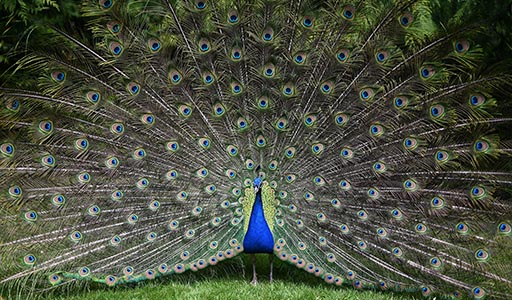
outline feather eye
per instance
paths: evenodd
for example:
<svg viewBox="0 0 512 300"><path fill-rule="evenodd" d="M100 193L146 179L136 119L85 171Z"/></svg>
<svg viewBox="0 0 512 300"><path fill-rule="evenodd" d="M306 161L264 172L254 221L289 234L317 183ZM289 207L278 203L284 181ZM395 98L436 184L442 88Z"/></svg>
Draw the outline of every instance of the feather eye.
<svg viewBox="0 0 512 300"><path fill-rule="evenodd" d="M451 155L450 152L443 150L437 150L435 154L435 158L436 162L440 164L444 164L450 160L451 159Z"/></svg>
<svg viewBox="0 0 512 300"><path fill-rule="evenodd" d="M156 53L160 51L162 46L160 41L159 40L155 38L152 38L148 40L147 44L149 49L151 53Z"/></svg>
<svg viewBox="0 0 512 300"><path fill-rule="evenodd" d="M459 222L455 227L456 232L463 235L467 235L469 233L469 229L468 225L462 222Z"/></svg>
<svg viewBox="0 0 512 300"><path fill-rule="evenodd" d="M25 212L23 216L25 220L25 221L29 222L33 222L37 221L38 216L36 212L31 210L32 211Z"/></svg>
<svg viewBox="0 0 512 300"><path fill-rule="evenodd" d="M432 198L430 204L431 202L431 207L434 209L440 209L444 207L445 205L445 201L443 197L439 196L436 196Z"/></svg>
<svg viewBox="0 0 512 300"><path fill-rule="evenodd" d="M376 199L380 198L381 193L380 192L377 188L373 187L371 188L369 188L367 192L368 197L372 200L378 200Z"/></svg>
<svg viewBox="0 0 512 300"><path fill-rule="evenodd" d="M136 182L136 187L140 190L145 190L149 185L149 180L147 178L143 177Z"/></svg>
<svg viewBox="0 0 512 300"><path fill-rule="evenodd" d="M271 107L269 98L266 96L260 96L256 101L257 108L260 110L266 110L270 108Z"/></svg>
<svg viewBox="0 0 512 300"><path fill-rule="evenodd" d="M301 21L301 25L305 28L309 28L308 29L313 27L315 23L315 19L313 17L309 16L304 16Z"/></svg>
<svg viewBox="0 0 512 300"><path fill-rule="evenodd" d="M54 167L56 165L56 161L53 155L48 154L41 157L40 161L43 166L48 167Z"/></svg>
<svg viewBox="0 0 512 300"><path fill-rule="evenodd" d="M87 101L88 101L93 104L97 104L100 100L101 99L101 95L100 92L96 91L90 91L86 93L86 97Z"/></svg>
<svg viewBox="0 0 512 300"><path fill-rule="evenodd" d="M498 224L498 233L505 235L510 235L512 231L512 228L510 224L509 223L501 222L502 223Z"/></svg>
<svg viewBox="0 0 512 300"><path fill-rule="evenodd" d="M106 160L105 158L105 166L110 169L113 169L118 167L119 163L120 163L118 158L114 156L110 156L109 158L108 156Z"/></svg>
<svg viewBox="0 0 512 300"><path fill-rule="evenodd" d="M57 194L52 197L52 204L57 207L59 207L65 204L65 200L66 201L63 195Z"/></svg>
<svg viewBox="0 0 512 300"><path fill-rule="evenodd" d="M484 299L484 298L486 295L485 290L483 288L479 287L476 287L471 290L473 291L471 291L474 298L475 299Z"/></svg>
<svg viewBox="0 0 512 300"><path fill-rule="evenodd" d="M490 256L488 252L484 249L477 249L479 250L475 251L475 255L474 253L476 259L481 262L486 261L488 260Z"/></svg>
<svg viewBox="0 0 512 300"><path fill-rule="evenodd" d="M397 208L396 208L391 211L391 216L395 219L399 220L403 219L403 214L401 210Z"/></svg>
<svg viewBox="0 0 512 300"><path fill-rule="evenodd" d="M356 12L355 7L351 5L346 5L342 10L342 17L345 19L350 21L354 19L355 18L355 14Z"/></svg>
<svg viewBox="0 0 512 300"><path fill-rule="evenodd" d="M393 101L394 108L395 108L398 110L402 110L406 108L408 106L409 102L409 97L403 95L399 95L394 98Z"/></svg>
<svg viewBox="0 0 512 300"><path fill-rule="evenodd" d="M285 157L290 159L294 157L296 152L296 148L294 147L289 147L284 150Z"/></svg>
<svg viewBox="0 0 512 300"><path fill-rule="evenodd" d="M119 190L116 190L111 193L111 199L114 201L119 201L124 197L124 193L123 192Z"/></svg>
<svg viewBox="0 0 512 300"><path fill-rule="evenodd" d="M210 148L211 146L211 142L209 138L204 137L199 139L198 140L198 144L201 148L206 150Z"/></svg>
<svg viewBox="0 0 512 300"><path fill-rule="evenodd" d="M179 175L177 171L173 169L171 170L169 170L166 174L166 176L165 176L167 180L175 180Z"/></svg>
<svg viewBox="0 0 512 300"><path fill-rule="evenodd" d="M183 78L183 74L182 76L181 72L176 69L171 69L168 75L169 82L174 85L178 85L182 80Z"/></svg>
<svg viewBox="0 0 512 300"><path fill-rule="evenodd" d="M359 93L360 99L363 101L368 101L373 100L375 93L374 89L369 87L364 87L366 88L362 88Z"/></svg>
<svg viewBox="0 0 512 300"><path fill-rule="evenodd" d="M414 20L414 19L411 13L407 12L405 12L399 16L398 21L401 26L405 28L408 28Z"/></svg>
<svg viewBox="0 0 512 300"><path fill-rule="evenodd" d="M341 156L346 159L352 159L354 154L352 150L348 148L343 148L340 152Z"/></svg>
<svg viewBox="0 0 512 300"><path fill-rule="evenodd" d="M134 158L136 160L141 160L146 157L147 154L145 150L141 147L137 148L132 152L132 158Z"/></svg>
<svg viewBox="0 0 512 300"><path fill-rule="evenodd" d="M266 63L268 64L264 65L262 72L264 77L269 78L274 78L274 77L276 74L276 70L275 65L271 63Z"/></svg>
<svg viewBox="0 0 512 300"><path fill-rule="evenodd" d="M179 141L173 140L169 141L168 141L165 146L167 151L172 152L170 153L174 153L177 152L180 148L180 146L178 142Z"/></svg>
<svg viewBox="0 0 512 300"><path fill-rule="evenodd" d="M413 151L413 150L417 149L417 148L419 144L417 139L413 137L406 137L403 141L403 143L402 143L405 150Z"/></svg>
<svg viewBox="0 0 512 300"><path fill-rule="evenodd" d="M13 144L8 142L7 142L0 145L0 153L1 153L3 157L9 157L13 156L15 152L15 148Z"/></svg>
<svg viewBox="0 0 512 300"><path fill-rule="evenodd" d="M274 32L273 28L269 27L267 27L262 33L261 37L263 41L263 42L268 43L272 42L274 39Z"/></svg>
<svg viewBox="0 0 512 300"><path fill-rule="evenodd" d="M109 50L111 53L112 54L117 57L121 55L123 51L124 50L122 45L118 42L110 42L109 45Z"/></svg>
<svg viewBox="0 0 512 300"><path fill-rule="evenodd" d="M382 64L386 62L388 60L389 56L389 52L384 50L377 50L379 51L375 52L375 58L377 62L377 63Z"/></svg>
<svg viewBox="0 0 512 300"><path fill-rule="evenodd" d="M183 118L187 118L191 116L192 112L192 110L191 106L184 104L182 104L178 106L178 110L180 114Z"/></svg>
<svg viewBox="0 0 512 300"><path fill-rule="evenodd" d="M384 133L384 127L381 125L377 123L375 123L371 125L369 131L371 136L374 137L381 137Z"/></svg>
<svg viewBox="0 0 512 300"><path fill-rule="evenodd" d="M195 0L195 8L198 10L203 10L207 7L207 3L206 0Z"/></svg>
<svg viewBox="0 0 512 300"><path fill-rule="evenodd" d="M473 199L479 200L485 198L487 195L487 191L485 187L481 185L476 185L471 188L470 195Z"/></svg>
<svg viewBox="0 0 512 300"><path fill-rule="evenodd" d="M150 113L142 115L140 119L143 124L148 126L152 126L155 122L155 115Z"/></svg>
<svg viewBox="0 0 512 300"><path fill-rule="evenodd" d="M335 124L340 127L344 127L348 122L350 118L349 117L347 114L340 112L339 112L335 114L334 119Z"/></svg>
<svg viewBox="0 0 512 300"><path fill-rule="evenodd" d="M78 242L83 239L83 236L81 232L79 231L76 231L72 232L69 236L70 240L74 242Z"/></svg>
<svg viewBox="0 0 512 300"><path fill-rule="evenodd" d="M52 274L48 276L48 280L52 286L54 286L59 285L62 281L62 277L56 274Z"/></svg>
<svg viewBox="0 0 512 300"><path fill-rule="evenodd" d="M423 286L422 288L421 286L421 291L422 295L426 297L427 297L428 295L429 297L432 292L431 288L427 286Z"/></svg>
<svg viewBox="0 0 512 300"><path fill-rule="evenodd" d="M481 139L476 140L473 147L474 152L478 154L485 154L490 153L492 149L491 148L490 143L485 140L484 138L479 138Z"/></svg>
<svg viewBox="0 0 512 300"><path fill-rule="evenodd" d="M236 174L237 175L235 170L231 169L227 169L225 172L225 174L229 179L233 179L236 178Z"/></svg>
<svg viewBox="0 0 512 300"><path fill-rule="evenodd" d="M20 109L21 105L20 100L16 99L8 99L5 104L6 107L9 111L14 112L18 112Z"/></svg>
<svg viewBox="0 0 512 300"><path fill-rule="evenodd" d="M430 116L433 119L440 119L444 117L446 112L445 111L445 107L441 104L434 104L436 105L432 105L429 110Z"/></svg>
<svg viewBox="0 0 512 300"><path fill-rule="evenodd" d="M384 162L380 161L377 161L379 162L374 163L372 167L374 172L377 174L382 174L386 172L387 168L386 164Z"/></svg>
<svg viewBox="0 0 512 300"><path fill-rule="evenodd" d="M417 181L411 178L410 179L406 179L403 183L403 186L406 191L411 192L417 191L419 187L418 186Z"/></svg>
<svg viewBox="0 0 512 300"><path fill-rule="evenodd" d="M233 157L237 155L238 155L238 148L234 145L229 145L226 147L226 151L228 154L229 155Z"/></svg>
<svg viewBox="0 0 512 300"><path fill-rule="evenodd" d="M284 117L280 117L275 123L275 128L279 131L286 131L288 128L288 119Z"/></svg>
<svg viewBox="0 0 512 300"><path fill-rule="evenodd" d="M123 124L119 122L114 122L110 127L110 129L111 133L115 134L119 136L123 134L125 129L125 128Z"/></svg>
<svg viewBox="0 0 512 300"><path fill-rule="evenodd" d="M286 173L285 178L286 183L290 184L294 182L296 179L297 178L296 175L292 174L287 174Z"/></svg>
<svg viewBox="0 0 512 300"><path fill-rule="evenodd" d="M461 55L465 53L469 50L470 46L469 42L466 40L457 40L459 41L455 41L453 44L454 49L457 54Z"/></svg>
<svg viewBox="0 0 512 300"><path fill-rule="evenodd" d="M277 170L278 166L278 162L276 160L272 160L269 164L268 167L270 171L274 171Z"/></svg>
<svg viewBox="0 0 512 300"><path fill-rule="evenodd" d="M347 62L347 61L350 57L350 51L347 49L340 49L336 54L336 58L339 63L343 63Z"/></svg>
<svg viewBox="0 0 512 300"><path fill-rule="evenodd" d="M116 35L121 32L122 28L122 24L119 22L115 20L113 20L107 23L107 28L112 34Z"/></svg>
<svg viewBox="0 0 512 300"><path fill-rule="evenodd" d="M202 80L204 84L208 86L212 84L215 80L215 76L210 72L208 71L204 71L202 75Z"/></svg>
<svg viewBox="0 0 512 300"><path fill-rule="evenodd" d="M60 83L64 82L64 81L66 78L66 73L63 71L58 70L51 73L51 77L55 82Z"/></svg>
<svg viewBox="0 0 512 300"><path fill-rule="evenodd" d="M341 180L339 183L340 188L345 191L347 191L351 189L351 185L349 181L345 180Z"/></svg>
<svg viewBox="0 0 512 300"><path fill-rule="evenodd" d="M469 96L469 103L471 107L478 107L485 103L486 99L483 95L477 93Z"/></svg>
<svg viewBox="0 0 512 300"><path fill-rule="evenodd" d="M53 122L49 120L44 120L40 122L39 121L38 128L39 132L44 133L42 134L48 135L52 133L54 129Z"/></svg>
<svg viewBox="0 0 512 300"><path fill-rule="evenodd" d="M239 117L236 122L236 123L238 130L242 132L248 129L249 128L249 124L247 120L248 119L242 118L244 117Z"/></svg>
<svg viewBox="0 0 512 300"><path fill-rule="evenodd" d="M78 138L74 143L75 148L80 151L84 151L88 149L89 147L89 143L87 139L85 138Z"/></svg>
<svg viewBox="0 0 512 300"><path fill-rule="evenodd" d="M228 13L227 20L229 25L230 24L237 24L239 21L239 15L237 10L233 9Z"/></svg>
<svg viewBox="0 0 512 300"><path fill-rule="evenodd" d="M296 90L295 85L291 82L287 82L282 88L282 92L285 97L291 97L295 96L296 92Z"/></svg>
<svg viewBox="0 0 512 300"><path fill-rule="evenodd" d="M325 146L321 143L316 143L311 146L311 150L314 155L318 155L322 154L325 148Z"/></svg>
<svg viewBox="0 0 512 300"><path fill-rule="evenodd" d="M293 56L293 62L297 65L304 65L306 61L307 57L307 53L302 51L297 53Z"/></svg>
<svg viewBox="0 0 512 300"><path fill-rule="evenodd" d="M303 123L308 127L311 127L316 125L318 120L318 117L314 114L306 114L303 119Z"/></svg>
<svg viewBox="0 0 512 300"><path fill-rule="evenodd" d="M212 109L215 117L219 117L223 116L226 112L226 108L225 107L222 103L218 102L214 104Z"/></svg>
<svg viewBox="0 0 512 300"><path fill-rule="evenodd" d="M113 6L114 2L114 0L99 0L99 4L101 8L106 10L111 8Z"/></svg>
<svg viewBox="0 0 512 300"><path fill-rule="evenodd" d="M402 252L401 248L397 247L394 247L392 250L393 255L395 255L397 257L402 257L403 255L403 250Z"/></svg>
<svg viewBox="0 0 512 300"><path fill-rule="evenodd" d="M416 224L414 228L417 233L419 234L423 234L427 232L428 228L425 224L421 223L417 223L419 224Z"/></svg>
<svg viewBox="0 0 512 300"><path fill-rule="evenodd" d="M131 95L137 95L140 91L140 85L134 82L130 82L126 87L128 91Z"/></svg>
<svg viewBox="0 0 512 300"><path fill-rule="evenodd" d="M199 53L204 54L209 53L211 49L211 45L208 39L204 38L202 38L198 43Z"/></svg>
<svg viewBox="0 0 512 300"><path fill-rule="evenodd" d="M243 57L243 53L241 48L237 46L236 46L231 49L230 59L234 62L239 62Z"/></svg>
<svg viewBox="0 0 512 300"><path fill-rule="evenodd" d="M267 144L266 140L264 136L260 134L260 135L257 136L255 144L257 147L262 148L266 146Z"/></svg>
<svg viewBox="0 0 512 300"><path fill-rule="evenodd" d="M37 260L35 256L31 254L28 254L24 256L23 261L25 265L29 266L33 266L36 262Z"/></svg>
<svg viewBox="0 0 512 300"><path fill-rule="evenodd" d="M430 66L426 65L428 66L423 66L423 67L419 69L420 77L425 80L428 79L432 78L435 73L435 69L431 66Z"/></svg>
<svg viewBox="0 0 512 300"><path fill-rule="evenodd" d="M88 172L84 171L85 172L82 172L77 175L77 180L78 178L79 183L84 184L89 183L91 180L91 176Z"/></svg>
<svg viewBox="0 0 512 300"><path fill-rule="evenodd" d="M234 81L230 84L231 90L231 91L234 95L238 95L242 93L243 89L241 85L238 82Z"/></svg>
<svg viewBox="0 0 512 300"><path fill-rule="evenodd" d="M323 94L331 94L334 90L334 85L332 81L328 80L329 81L324 81L324 82L320 84L320 89Z"/></svg>

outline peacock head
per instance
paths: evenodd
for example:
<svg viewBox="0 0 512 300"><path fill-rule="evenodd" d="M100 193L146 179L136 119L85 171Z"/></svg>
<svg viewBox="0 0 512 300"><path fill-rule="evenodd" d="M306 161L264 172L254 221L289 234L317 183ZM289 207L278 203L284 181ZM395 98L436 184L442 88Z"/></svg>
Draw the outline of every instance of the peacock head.
<svg viewBox="0 0 512 300"><path fill-rule="evenodd" d="M257 171L258 175L253 181L253 184L255 192L256 194L260 188L263 182L264 174L263 172L260 172L261 168L262 167L258 165L257 169L256 167L256 173Z"/></svg>
<svg viewBox="0 0 512 300"><path fill-rule="evenodd" d="M256 194L261 187L262 183L262 178L263 177L259 176L254 179L253 184Z"/></svg>

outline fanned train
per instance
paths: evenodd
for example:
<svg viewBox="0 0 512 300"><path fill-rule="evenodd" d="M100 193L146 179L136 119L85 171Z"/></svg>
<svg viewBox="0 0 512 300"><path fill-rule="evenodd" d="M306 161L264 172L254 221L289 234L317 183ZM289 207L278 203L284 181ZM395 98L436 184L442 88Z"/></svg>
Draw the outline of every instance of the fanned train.
<svg viewBox="0 0 512 300"><path fill-rule="evenodd" d="M115 285L206 268L242 253L269 253L332 284L375 289L421 292L424 296L439 295L472 299L511 299L512 213L511 85L510 61L492 61L485 25L463 15L436 13L430 0L312 1L252 0L187 1L175 0L88 0L81 7L90 38L69 29L49 27L47 45L31 45L18 64L17 72L25 72L31 85L6 83L0 87L0 257L0 287L15 297L78 283L97 282Z"/></svg>

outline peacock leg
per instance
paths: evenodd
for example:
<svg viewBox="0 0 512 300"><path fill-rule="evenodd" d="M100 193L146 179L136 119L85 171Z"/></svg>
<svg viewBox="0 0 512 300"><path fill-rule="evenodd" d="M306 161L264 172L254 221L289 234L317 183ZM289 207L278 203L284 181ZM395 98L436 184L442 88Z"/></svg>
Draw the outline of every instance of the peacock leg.
<svg viewBox="0 0 512 300"><path fill-rule="evenodd" d="M256 265L256 258L255 254L251 254L252 258L253 272L253 278L251 282L251 284L256 285L257 283Z"/></svg>
<svg viewBox="0 0 512 300"><path fill-rule="evenodd" d="M269 254L270 267L270 271L269 280L271 284L273 281L273 265L274 255L272 252L271 254Z"/></svg>

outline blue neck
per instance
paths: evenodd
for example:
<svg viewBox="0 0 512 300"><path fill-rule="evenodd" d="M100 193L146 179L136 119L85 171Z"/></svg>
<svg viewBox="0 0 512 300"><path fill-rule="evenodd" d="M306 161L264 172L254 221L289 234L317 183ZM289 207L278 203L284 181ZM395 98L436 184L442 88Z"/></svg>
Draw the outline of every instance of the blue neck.
<svg viewBox="0 0 512 300"><path fill-rule="evenodd" d="M261 188L257 193L250 217L249 226L243 242L244 252L249 253L273 253L274 240L272 233L269 228L264 216L263 206L261 196Z"/></svg>

